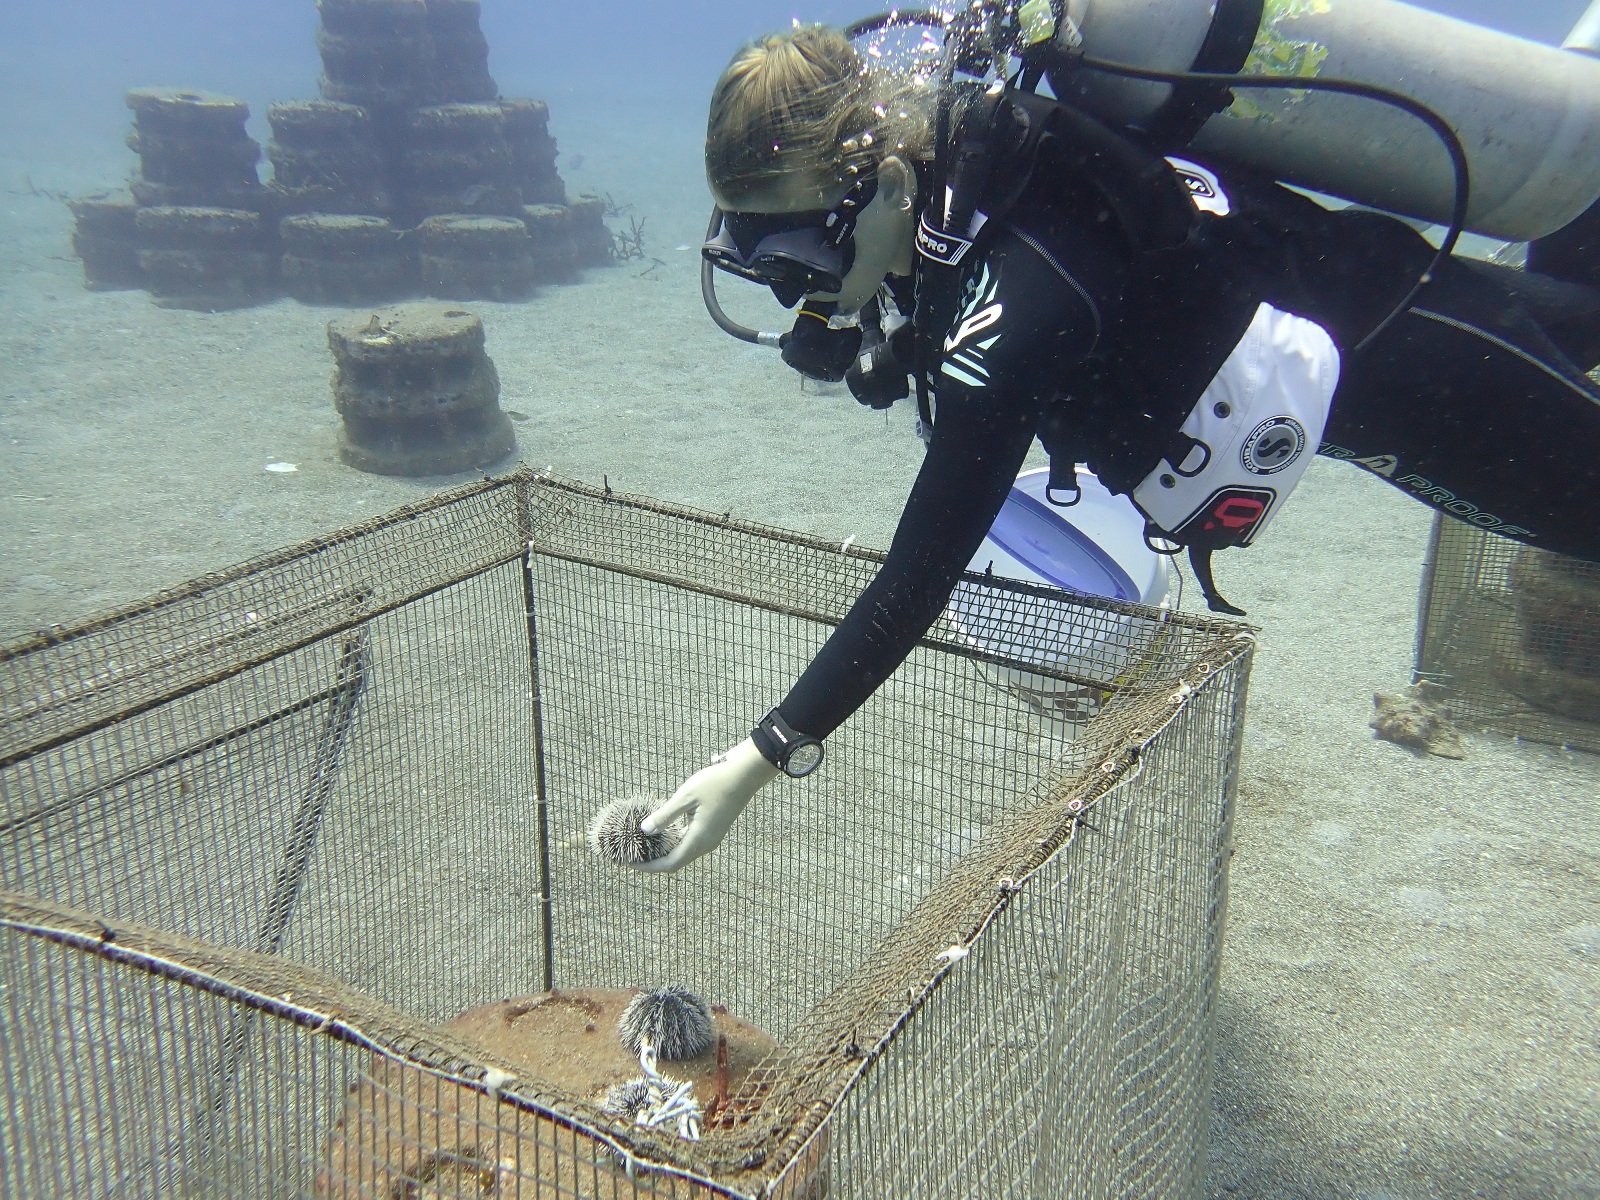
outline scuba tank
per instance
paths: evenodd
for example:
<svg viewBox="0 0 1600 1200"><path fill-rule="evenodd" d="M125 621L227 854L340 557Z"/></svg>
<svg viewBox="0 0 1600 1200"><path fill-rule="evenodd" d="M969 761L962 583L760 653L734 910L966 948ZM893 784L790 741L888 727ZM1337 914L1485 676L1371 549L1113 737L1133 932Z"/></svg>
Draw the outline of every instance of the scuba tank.
<svg viewBox="0 0 1600 1200"><path fill-rule="evenodd" d="M1147 129L1153 140L1252 168L1286 182L1410 217L1448 222L1453 189L1452 167L1436 136L1402 112L1345 95L1316 91L1235 92L1122 78L1092 68L1096 60L1167 72L1197 71L1346 79L1394 88L1439 114L1466 146L1472 194L1465 227L1488 236L1519 242L1547 235L1578 217L1600 196L1600 65L1581 37L1566 51L1388 0L1171 0L1067 0L1051 42L1046 75L1054 92L1112 127Z"/></svg>

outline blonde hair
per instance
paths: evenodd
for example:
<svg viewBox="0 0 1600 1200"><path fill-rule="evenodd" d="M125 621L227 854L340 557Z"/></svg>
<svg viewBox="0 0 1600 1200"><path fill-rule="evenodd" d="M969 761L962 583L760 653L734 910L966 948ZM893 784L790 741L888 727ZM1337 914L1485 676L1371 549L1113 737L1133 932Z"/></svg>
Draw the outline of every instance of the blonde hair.
<svg viewBox="0 0 1600 1200"><path fill-rule="evenodd" d="M707 129L706 164L708 181L717 197L736 202L760 192L781 177L798 177L825 189L844 185L891 153L923 158L931 157L931 85L925 74L870 68L840 31L820 25L798 25L790 31L765 36L740 51L721 75L713 92Z"/></svg>

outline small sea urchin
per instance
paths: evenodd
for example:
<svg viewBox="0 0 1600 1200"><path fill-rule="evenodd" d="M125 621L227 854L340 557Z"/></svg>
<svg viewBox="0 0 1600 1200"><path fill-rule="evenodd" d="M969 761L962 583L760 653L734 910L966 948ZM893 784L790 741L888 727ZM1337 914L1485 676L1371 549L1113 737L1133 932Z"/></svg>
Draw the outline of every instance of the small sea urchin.
<svg viewBox="0 0 1600 1200"><path fill-rule="evenodd" d="M682 831L678 824L671 825L653 834L645 834L640 827L642 820L659 806L659 802L648 796L636 796L615 801L600 810L591 821L588 833L589 845L599 857L620 865L633 865L659 859L672 851L681 839Z"/></svg>
<svg viewBox="0 0 1600 1200"><path fill-rule="evenodd" d="M661 1061L681 1061L697 1057L709 1050L714 1040L713 1018L708 1006L702 998L682 987L668 986L633 997L619 1021L619 1034L624 1045L632 1054L639 1054L646 1039Z"/></svg>
<svg viewBox="0 0 1600 1200"><path fill-rule="evenodd" d="M610 1087L599 1105L605 1113L631 1121L649 1103L649 1081L643 1077L638 1077Z"/></svg>

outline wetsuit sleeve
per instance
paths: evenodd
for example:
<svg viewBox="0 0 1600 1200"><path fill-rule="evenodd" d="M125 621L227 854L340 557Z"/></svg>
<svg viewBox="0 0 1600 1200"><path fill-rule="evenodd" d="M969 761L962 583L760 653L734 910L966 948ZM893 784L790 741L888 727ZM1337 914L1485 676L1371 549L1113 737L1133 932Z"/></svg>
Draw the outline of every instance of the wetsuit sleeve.
<svg viewBox="0 0 1600 1200"><path fill-rule="evenodd" d="M952 330L938 384L935 428L925 459L907 501L885 563L779 707L786 721L798 731L824 738L854 713L903 661L934 622L999 511L1032 442L1044 400L1095 344L1100 317L1093 305L1027 243L1008 232L990 252L971 278Z"/></svg>

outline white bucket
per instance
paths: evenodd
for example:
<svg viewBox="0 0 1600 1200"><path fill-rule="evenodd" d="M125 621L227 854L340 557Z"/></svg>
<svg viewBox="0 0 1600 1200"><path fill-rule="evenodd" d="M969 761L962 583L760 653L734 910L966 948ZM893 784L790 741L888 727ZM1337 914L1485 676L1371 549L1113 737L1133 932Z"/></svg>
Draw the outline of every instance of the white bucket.
<svg viewBox="0 0 1600 1200"><path fill-rule="evenodd" d="M1155 607L1172 598L1175 578L1169 557L1150 550L1144 539L1145 520L1127 497L1113 495L1082 465L1076 469L1081 498L1071 507L1052 505L1046 497L1048 470L1040 469L1021 473L968 569L976 573ZM1109 681L1148 651L1150 624L1107 612L1091 623L1049 609L1022 624L1001 598L967 587L958 587L945 615L973 649ZM979 662L979 669L989 682L1052 719L1081 724L1098 710L1103 690L1039 674Z"/></svg>

